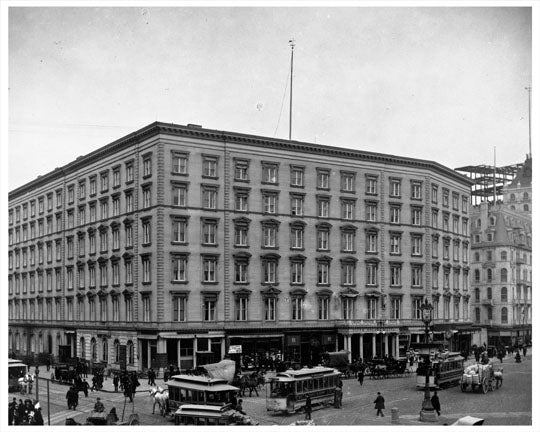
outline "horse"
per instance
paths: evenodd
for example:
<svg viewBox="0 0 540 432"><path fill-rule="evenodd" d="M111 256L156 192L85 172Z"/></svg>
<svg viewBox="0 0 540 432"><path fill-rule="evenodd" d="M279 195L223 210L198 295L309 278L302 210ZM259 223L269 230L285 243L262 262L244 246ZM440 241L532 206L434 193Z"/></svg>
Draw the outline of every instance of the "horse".
<svg viewBox="0 0 540 432"><path fill-rule="evenodd" d="M149 395L154 399L153 408L153 415L155 412L155 407L157 403L159 406L161 416L165 416L169 409L169 392L160 387L155 387L149 390Z"/></svg>
<svg viewBox="0 0 540 432"><path fill-rule="evenodd" d="M258 389L257 388L260 383L259 375L256 373L251 374L243 375L240 379L240 391L242 396L244 397L245 391L247 389L249 389L249 398L254 390L258 398Z"/></svg>
<svg viewBox="0 0 540 432"><path fill-rule="evenodd" d="M18 379L19 388L22 394L28 393L31 394L32 392L32 387L34 379L34 378L31 374L27 373L24 376Z"/></svg>
<svg viewBox="0 0 540 432"><path fill-rule="evenodd" d="M503 378L503 368L501 368L494 372L494 375L496 383L496 389L497 389L502 386Z"/></svg>

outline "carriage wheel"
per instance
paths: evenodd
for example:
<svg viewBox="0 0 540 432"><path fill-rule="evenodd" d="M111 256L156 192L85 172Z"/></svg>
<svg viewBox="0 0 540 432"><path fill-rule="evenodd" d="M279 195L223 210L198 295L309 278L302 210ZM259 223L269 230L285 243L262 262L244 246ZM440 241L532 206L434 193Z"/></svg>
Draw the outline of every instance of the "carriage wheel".
<svg viewBox="0 0 540 432"><path fill-rule="evenodd" d="M482 381L481 388L481 392L484 394L486 394L488 391L489 390L487 380L484 378Z"/></svg>

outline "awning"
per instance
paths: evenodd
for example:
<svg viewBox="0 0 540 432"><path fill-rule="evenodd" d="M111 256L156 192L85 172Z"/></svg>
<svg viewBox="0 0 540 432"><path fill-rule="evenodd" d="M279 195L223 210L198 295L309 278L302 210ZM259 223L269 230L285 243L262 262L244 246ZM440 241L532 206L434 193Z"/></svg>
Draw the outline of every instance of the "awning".
<svg viewBox="0 0 540 432"><path fill-rule="evenodd" d="M281 338L285 336L282 334L254 334L252 335L229 335L229 339L240 338L244 339L259 338Z"/></svg>

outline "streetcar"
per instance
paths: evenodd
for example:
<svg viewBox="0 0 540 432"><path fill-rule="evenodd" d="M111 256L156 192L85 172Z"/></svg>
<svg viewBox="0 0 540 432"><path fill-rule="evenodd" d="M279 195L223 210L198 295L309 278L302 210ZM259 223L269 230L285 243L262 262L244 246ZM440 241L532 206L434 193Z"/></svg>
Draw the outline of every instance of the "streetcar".
<svg viewBox="0 0 540 432"><path fill-rule="evenodd" d="M187 404L224 406L232 403L232 398L240 389L228 384L226 379L216 378L211 378L204 376L199 376L180 374L171 377L167 383L169 395L169 404L171 408L175 409Z"/></svg>
<svg viewBox="0 0 540 432"><path fill-rule="evenodd" d="M341 373L335 369L326 367L317 366L313 368L303 368L299 370L289 370L279 373L273 378L269 380L269 386L267 386L266 403L267 411L278 413L293 413L304 407L307 396L311 397L312 404L328 404L333 403L334 399L335 389L340 383L341 377Z"/></svg>
<svg viewBox="0 0 540 432"><path fill-rule="evenodd" d="M28 366L19 360L13 359L8 359L8 387L9 387L8 391L19 390L19 379L25 376L28 372Z"/></svg>
<svg viewBox="0 0 540 432"><path fill-rule="evenodd" d="M175 425L196 426L239 425L258 425L258 422L245 415L241 414L227 406L203 405L191 404L182 405L174 414Z"/></svg>
<svg viewBox="0 0 540 432"><path fill-rule="evenodd" d="M463 368L464 358L458 352L449 352L447 353L437 353L434 358L430 361L429 370L429 387L432 388L439 389L456 385L460 383L462 377L464 366ZM416 387L419 389L424 389L426 382L426 374L427 366L423 358L421 358L417 369Z"/></svg>

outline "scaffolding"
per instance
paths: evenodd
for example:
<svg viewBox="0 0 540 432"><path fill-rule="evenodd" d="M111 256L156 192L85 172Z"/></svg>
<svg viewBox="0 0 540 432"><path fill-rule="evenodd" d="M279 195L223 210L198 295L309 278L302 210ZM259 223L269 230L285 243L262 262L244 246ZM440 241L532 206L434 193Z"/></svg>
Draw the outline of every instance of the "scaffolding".
<svg viewBox="0 0 540 432"><path fill-rule="evenodd" d="M519 170L523 167L523 163L517 164L498 167L487 165L467 166L454 169L466 175L473 183L471 187L471 200L473 205L477 205L481 202L488 201L496 202L502 200L503 192L503 187L508 183L512 182Z"/></svg>

